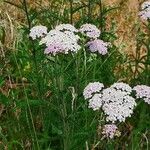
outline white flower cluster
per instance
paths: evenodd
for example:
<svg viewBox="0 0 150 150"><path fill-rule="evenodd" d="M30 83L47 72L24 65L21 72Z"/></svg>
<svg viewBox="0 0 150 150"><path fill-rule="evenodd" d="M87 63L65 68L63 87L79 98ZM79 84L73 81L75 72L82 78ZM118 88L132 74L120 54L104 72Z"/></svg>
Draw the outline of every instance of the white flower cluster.
<svg viewBox="0 0 150 150"><path fill-rule="evenodd" d="M139 98L144 100L146 103L150 104L150 87L145 85L138 85L133 88L133 89L136 93L136 98L138 98L139 100Z"/></svg>
<svg viewBox="0 0 150 150"><path fill-rule="evenodd" d="M139 12L139 17L140 15L143 20L147 20L150 19L150 1L147 1L145 2L141 5L142 11Z"/></svg>
<svg viewBox="0 0 150 150"><path fill-rule="evenodd" d="M106 116L106 121L110 121L114 123L114 122L118 121L120 122L124 122L127 117L130 117L133 112L133 110L136 105L135 99L132 97L127 94L129 93L120 90L116 90L116 89L110 87L110 88L105 89L104 88L102 96L103 95L102 99L103 103L103 104L102 108Z"/></svg>
<svg viewBox="0 0 150 150"><path fill-rule="evenodd" d="M30 29L30 33L29 35L34 41L37 37L38 38L42 37L47 34L47 27L40 25L38 26L34 26L34 27Z"/></svg>
<svg viewBox="0 0 150 150"><path fill-rule="evenodd" d="M77 52L80 48L80 45L78 45L78 39L76 35L72 32L71 34L70 31L60 32L62 31L57 30L53 29L55 30L51 30L45 37L41 39L40 44L44 44L48 47L45 49L45 53L48 54L50 53L54 55L58 53L63 53L68 54L69 51L73 52Z"/></svg>
<svg viewBox="0 0 150 150"><path fill-rule="evenodd" d="M114 122L118 121L120 122L124 122L127 117L130 117L133 112L133 110L136 105L135 99L132 97L130 95L132 91L132 88L127 84L121 82L119 83L115 83L111 86L108 88L104 89L103 90L104 86L102 83L96 82L93 83L89 83L85 88L83 94L85 99L87 99L91 98L89 101L89 108L92 108L95 112L95 110L99 110L101 107L104 112L106 116L106 121Z"/></svg>
<svg viewBox="0 0 150 150"><path fill-rule="evenodd" d="M98 38L99 37L101 32L100 31L95 25L89 24L84 24L80 27L79 31L84 34L88 37L91 38Z"/></svg>
<svg viewBox="0 0 150 150"><path fill-rule="evenodd" d="M112 139L116 136L119 136L120 134L119 130L118 132L118 127L114 124L107 124L105 125L104 125L102 133L104 136L105 137Z"/></svg>
<svg viewBox="0 0 150 150"><path fill-rule="evenodd" d="M93 94L101 91L104 86L102 83L98 82L92 82L94 83L89 83L85 88L83 92L83 95L85 99L87 99L91 98Z"/></svg>

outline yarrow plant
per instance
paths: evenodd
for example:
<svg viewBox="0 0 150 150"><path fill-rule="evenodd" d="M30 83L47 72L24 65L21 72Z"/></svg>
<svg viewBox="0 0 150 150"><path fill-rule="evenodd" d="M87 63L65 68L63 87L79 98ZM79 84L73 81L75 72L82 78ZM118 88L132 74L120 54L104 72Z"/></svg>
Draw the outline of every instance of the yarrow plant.
<svg viewBox="0 0 150 150"><path fill-rule="evenodd" d="M60 24L53 29L51 30L47 33L47 27L43 26L36 26L31 29L29 35L32 39L41 38L41 40L39 44L42 45L44 44L46 47L44 51L45 54L50 54L55 55L59 53L69 54L67 53L72 52L73 52L77 53L81 48L82 46L79 44L82 37L78 36L81 35L78 33L81 33L85 35L90 38L90 41L85 44L85 47L88 47L91 52L97 52L102 55L104 55L108 53L108 46L110 46L110 43L106 42L102 41L104 40L97 39L100 35L101 32L100 31L95 25L89 24L83 24L78 31L73 25L69 24Z"/></svg>
<svg viewBox="0 0 150 150"><path fill-rule="evenodd" d="M7 73L0 78L0 116L2 121L0 129L1 135L0 149L33 149L37 150L44 149L63 149L67 150L74 149L141 149L148 149L149 144L148 140L149 116L148 107L144 106L150 103L150 87L145 85L138 85L133 88L128 84L121 82L114 83L110 85L114 80L128 79L132 84L145 78L144 83L149 84L149 39L147 29L137 35L137 53L134 64L133 59L130 61L117 50L123 47L115 45L116 36L114 33L116 29L116 24L107 13L117 9L117 7L107 7L102 4L102 0L70 0L61 2L57 0L50 3L49 7L34 9L33 7L28 9L28 5L27 0L23 0L19 5L26 17L28 25L27 24L20 30L23 34L19 40L15 42L13 51L11 50L5 53L5 49L9 50L10 44L7 46L5 38L5 26L0 27L0 44L2 48L2 58L3 62L0 74ZM145 0L141 7L140 17L148 22L143 24L149 28L150 14L150 1ZM98 137L92 130L98 125ZM114 141L121 134L120 129L128 131L123 131L123 137ZM39 22L44 24L31 27L32 25ZM59 22L66 22L65 19L73 24L66 23L56 24ZM85 19L95 24L84 23ZM133 70L133 78L128 76ZM84 90L82 88L85 83L88 83ZM25 35L27 30L31 32L27 36ZM77 13L81 18L74 17ZM93 78L96 82L89 83ZM12 126L6 126L10 121ZM142 57L140 54L141 47L142 45ZM125 67L130 71L124 72ZM137 25L138 30L142 29ZM45 22L49 26L44 26ZM141 99L145 102L140 103ZM136 115L133 113L138 110ZM94 8L99 10L95 12ZM10 54L9 58L5 57ZM14 2L14 6L18 6ZM25 28L25 32L21 31ZM129 119L132 115L133 119ZM118 70L121 73L117 74ZM140 67L142 71L137 68Z"/></svg>
<svg viewBox="0 0 150 150"><path fill-rule="evenodd" d="M148 1L144 2L141 6L141 10L142 9L139 13L139 16L144 20L149 20L150 18L150 1Z"/></svg>
<svg viewBox="0 0 150 150"><path fill-rule="evenodd" d="M89 83L85 88L83 92L83 95L85 99L88 99L89 105L88 107L93 109L94 111L101 110L103 111L107 122L115 123L119 121L120 122L125 122L126 118L131 116L133 113L133 111L137 104L136 102L136 99L141 99L143 99L146 103L150 104L150 87L145 85L138 85L133 88L132 88L127 84L122 82L116 83L105 89L103 83L95 82L92 83ZM106 124L104 127L102 134L104 134L106 137L113 138L116 132L117 128L118 127L114 124ZM133 91L137 92L136 93L136 98L135 100L134 96L130 96L133 95Z"/></svg>

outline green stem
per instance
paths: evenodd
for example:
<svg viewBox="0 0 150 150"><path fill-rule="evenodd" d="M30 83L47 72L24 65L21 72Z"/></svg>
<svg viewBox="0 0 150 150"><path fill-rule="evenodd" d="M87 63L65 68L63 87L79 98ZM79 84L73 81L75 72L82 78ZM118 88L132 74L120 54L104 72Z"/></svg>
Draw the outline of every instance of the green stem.
<svg viewBox="0 0 150 150"><path fill-rule="evenodd" d="M100 20L100 24L101 32L103 31L103 13L102 0L100 0L99 4L100 10L100 17L99 15Z"/></svg>
<svg viewBox="0 0 150 150"><path fill-rule="evenodd" d="M91 0L88 0L88 21L90 24L91 18L91 12L92 14L91 9Z"/></svg>
<svg viewBox="0 0 150 150"><path fill-rule="evenodd" d="M74 23L73 22L73 0L69 0L70 4L70 24Z"/></svg>

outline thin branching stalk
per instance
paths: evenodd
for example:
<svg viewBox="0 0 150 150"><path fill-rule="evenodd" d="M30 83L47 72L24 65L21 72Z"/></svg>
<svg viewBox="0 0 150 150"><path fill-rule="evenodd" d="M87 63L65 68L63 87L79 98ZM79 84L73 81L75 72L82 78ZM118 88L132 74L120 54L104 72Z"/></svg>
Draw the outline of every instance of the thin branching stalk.
<svg viewBox="0 0 150 150"><path fill-rule="evenodd" d="M73 0L69 0L70 6L70 24L74 23L73 22Z"/></svg>
<svg viewBox="0 0 150 150"><path fill-rule="evenodd" d="M91 9L91 4L92 4L91 0L88 0L88 21L90 24L91 16L91 12L92 14Z"/></svg>
<svg viewBox="0 0 150 150"><path fill-rule="evenodd" d="M103 13L102 0L100 0L99 5L100 11L99 15L100 21L100 26L102 32L103 30Z"/></svg>
<svg viewBox="0 0 150 150"><path fill-rule="evenodd" d="M28 23L29 29L31 29L31 24L28 11L27 7L27 3L26 0L23 0L24 10L25 11Z"/></svg>

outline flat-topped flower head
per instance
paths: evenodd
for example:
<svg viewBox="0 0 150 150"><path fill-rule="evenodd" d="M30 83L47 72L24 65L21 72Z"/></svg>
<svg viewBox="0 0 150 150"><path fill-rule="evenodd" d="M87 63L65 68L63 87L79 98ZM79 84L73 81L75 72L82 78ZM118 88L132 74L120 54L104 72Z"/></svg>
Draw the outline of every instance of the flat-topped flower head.
<svg viewBox="0 0 150 150"><path fill-rule="evenodd" d="M108 124L104 125L102 133L104 136L105 137L112 139L116 136L120 136L120 132L118 131L118 127L114 124Z"/></svg>
<svg viewBox="0 0 150 150"><path fill-rule="evenodd" d="M149 9L150 9L150 1L146 1L142 3L141 8L142 10Z"/></svg>
<svg viewBox="0 0 150 150"><path fill-rule="evenodd" d="M90 38L94 38L94 39L99 37L101 32L100 31L95 25L89 24L84 24L80 27L79 31L84 34L88 37Z"/></svg>
<svg viewBox="0 0 150 150"><path fill-rule="evenodd" d="M144 2L141 6L142 9L139 13L139 17L140 15L141 19L146 20L150 19L150 1L148 1Z"/></svg>
<svg viewBox="0 0 150 150"><path fill-rule="evenodd" d="M45 49L45 53L47 54L51 54L56 55L54 54L61 53L68 54L69 50L71 52L76 52L81 48L79 44L77 43L78 41L78 39L74 33L70 33L69 31L69 33L63 32L56 30L51 30L40 42L40 44L45 44L47 48Z"/></svg>
<svg viewBox="0 0 150 150"><path fill-rule="evenodd" d="M83 92L83 95L85 99L88 99L92 97L94 93L100 92L102 89L103 87L104 89L104 85L102 83L98 82L92 82L94 83L89 83L85 88Z"/></svg>
<svg viewBox="0 0 150 150"><path fill-rule="evenodd" d="M136 98L141 99L143 99L146 103L150 104L150 87L145 85L138 85L133 88L133 89L136 93Z"/></svg>
<svg viewBox="0 0 150 150"><path fill-rule="evenodd" d="M57 26L56 25L55 29L61 31L67 31L74 32L78 32L78 31L73 25L69 24L61 24Z"/></svg>
<svg viewBox="0 0 150 150"><path fill-rule="evenodd" d="M30 29L30 33L29 36L34 40L38 38L40 38L46 35L47 33L47 27L40 25L38 26L34 26L34 27Z"/></svg>
<svg viewBox="0 0 150 150"><path fill-rule="evenodd" d="M96 40L90 41L86 44L90 51L93 52L97 52L102 55L106 55L108 52L108 46L110 46L110 44L106 42L103 42L105 41L98 39L94 39Z"/></svg>
<svg viewBox="0 0 150 150"><path fill-rule="evenodd" d="M106 121L110 121L114 123L114 122L118 121L120 122L124 122L127 117L130 117L133 112L133 110L136 105L135 99L127 94L126 92L119 90L117 90L113 88L106 88L108 89L104 89L102 93L103 96L102 97L103 104L102 108L106 116Z"/></svg>
<svg viewBox="0 0 150 150"><path fill-rule="evenodd" d="M98 93L94 94L94 95L89 101L89 106L88 107L93 109L95 111L100 109L102 105L102 95L100 94L96 94Z"/></svg>
<svg viewBox="0 0 150 150"><path fill-rule="evenodd" d="M131 94L132 93L132 89L128 84L121 82L117 83L113 83L115 84L111 85L111 88L115 88L114 89L123 91L127 93L127 94Z"/></svg>

